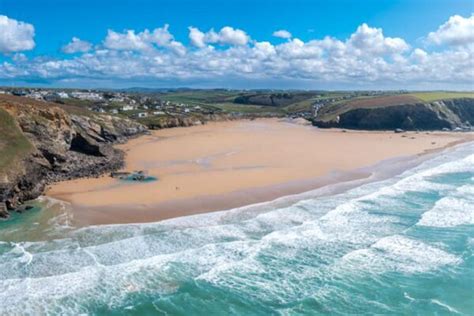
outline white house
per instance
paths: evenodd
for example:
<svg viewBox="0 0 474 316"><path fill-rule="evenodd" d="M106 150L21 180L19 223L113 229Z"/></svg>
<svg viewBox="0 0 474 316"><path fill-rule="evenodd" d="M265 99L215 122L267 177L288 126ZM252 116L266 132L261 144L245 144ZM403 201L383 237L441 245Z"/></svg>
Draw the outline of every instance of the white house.
<svg viewBox="0 0 474 316"><path fill-rule="evenodd" d="M71 93L71 95L75 98L83 100L98 101L103 99L101 95L97 93L89 92L83 92L76 91Z"/></svg>
<svg viewBox="0 0 474 316"><path fill-rule="evenodd" d="M131 105L126 105L122 106L121 110L124 111L130 111L135 109L135 107Z"/></svg>

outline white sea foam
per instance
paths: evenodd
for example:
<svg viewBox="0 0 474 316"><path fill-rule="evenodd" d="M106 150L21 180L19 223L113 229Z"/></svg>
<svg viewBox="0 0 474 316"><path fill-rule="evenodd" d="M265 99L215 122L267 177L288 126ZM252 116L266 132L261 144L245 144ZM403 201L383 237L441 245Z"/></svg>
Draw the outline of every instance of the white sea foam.
<svg viewBox="0 0 474 316"><path fill-rule="evenodd" d="M31 314L73 314L88 313L84 308L91 301L106 304L110 307L120 306L130 294L143 292L154 296L169 295L177 291L182 283L191 280L210 283L217 287L258 297L260 301L288 303L307 297L316 297L323 302L332 301L337 298L350 303L352 298L351 287L355 289L362 278L368 274L374 279L387 272L399 272L407 275L433 271L442 267L459 265L463 259L450 252L448 245L431 243L403 235L422 216L417 225L439 225L443 227L465 224L466 218L461 216L471 204L468 196L473 192L473 186L437 183L432 177L453 172L473 172L474 155L465 154L456 162L449 156L434 159L393 178L363 185L340 194L321 197L321 192L330 193L329 188L301 195L299 200L284 199L283 207L280 202L264 203L223 212L204 214L147 224L98 226L85 228L65 233L65 238L10 246L0 243L6 249L0 255L0 303L0 314L20 314L26 311ZM421 192L436 191L441 197L433 207L422 215L413 211L413 219L406 224L399 216L410 212L402 198L408 191ZM386 311L390 309L385 304L363 301ZM437 301L433 303L448 309L449 305ZM345 288L337 287L343 277Z"/></svg>
<svg viewBox="0 0 474 316"><path fill-rule="evenodd" d="M442 227L454 227L460 225L474 225L474 203L472 200L464 199L458 196L448 196L437 201L434 207L423 215L417 225L423 226Z"/></svg>
<svg viewBox="0 0 474 316"><path fill-rule="evenodd" d="M378 241L369 248L355 251L344 256L344 261L354 266L360 266L370 271L375 271L379 273L382 271L398 271L408 273L417 273L430 271L446 265L456 265L462 262L460 258L443 250L420 241L399 235L384 237Z"/></svg>
<svg viewBox="0 0 474 316"><path fill-rule="evenodd" d="M459 311L452 307L447 304L443 303L438 300L434 299L431 300L432 303L440 306L446 309L450 312L452 313L461 314Z"/></svg>

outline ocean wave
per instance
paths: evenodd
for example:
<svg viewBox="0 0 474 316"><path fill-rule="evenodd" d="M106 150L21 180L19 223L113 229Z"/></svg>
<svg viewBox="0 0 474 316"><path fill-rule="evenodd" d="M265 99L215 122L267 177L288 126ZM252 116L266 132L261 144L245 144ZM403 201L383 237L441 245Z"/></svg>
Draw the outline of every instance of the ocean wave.
<svg viewBox="0 0 474 316"><path fill-rule="evenodd" d="M330 314L343 314L349 310L359 313L369 310L383 314L401 314L408 305L420 314L428 303L431 311L461 313L467 308L449 296L438 299L429 285L431 281L456 289L465 278L474 247L472 242L474 157L470 145L445 152L398 175L334 192L333 188L324 188L293 197L216 213L202 214L154 223L94 226L78 229L68 228L43 240L28 242L0 242L0 303L0 314L94 314L94 308L104 311L133 311L137 299L151 303L156 310L165 311L182 307L185 301L189 313L203 312L204 297L212 297L214 304L242 313L244 307L265 314L273 312L291 313L314 311ZM452 228L456 226L456 233L449 238L440 238ZM42 201L53 208L55 201ZM422 301L417 297L429 297L434 299ZM429 227L437 227L435 235ZM59 224L66 220L58 216Z"/></svg>

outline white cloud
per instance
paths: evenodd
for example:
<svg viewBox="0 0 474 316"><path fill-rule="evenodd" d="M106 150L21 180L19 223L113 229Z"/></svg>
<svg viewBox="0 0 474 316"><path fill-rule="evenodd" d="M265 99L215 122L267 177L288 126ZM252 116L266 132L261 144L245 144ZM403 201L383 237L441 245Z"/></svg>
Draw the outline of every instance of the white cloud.
<svg viewBox="0 0 474 316"><path fill-rule="evenodd" d="M107 35L103 43L106 48L114 50L139 51L151 51L156 47L162 47L171 49L174 52L180 55L185 54L186 50L183 44L174 40L174 36L169 31L169 25L165 24L162 28L157 28L150 32L147 28L143 32L137 33L133 30L127 30L122 33L119 33L109 29Z"/></svg>
<svg viewBox="0 0 474 316"><path fill-rule="evenodd" d="M360 54L369 53L383 54L386 53L401 53L409 49L409 45L401 38L396 38L384 37L382 29L378 28L373 28L364 23L357 28L356 32L352 34L348 42L348 44L360 50Z"/></svg>
<svg viewBox="0 0 474 316"><path fill-rule="evenodd" d="M440 45L444 44L453 45L457 45L474 44L474 13L471 17L465 18L461 16L457 15L451 16L448 21L443 24L439 27L437 31L429 33L428 37L428 41Z"/></svg>
<svg viewBox="0 0 474 316"><path fill-rule="evenodd" d="M189 27L189 38L191 42L192 45L197 47L202 48L206 46L206 34L202 32L197 28L193 27Z"/></svg>
<svg viewBox="0 0 474 316"><path fill-rule="evenodd" d="M136 35L134 30L128 30L124 33L119 33L112 30L108 30L107 36L104 42L104 46L109 49L118 50L126 50L139 51L144 50L152 48L151 47L150 43L143 38L150 36L148 29L143 32Z"/></svg>
<svg viewBox="0 0 474 316"><path fill-rule="evenodd" d="M22 51L30 50L34 48L35 46L34 38L35 32L33 25L20 21L15 20L3 15L0 15L0 52L5 54Z"/></svg>
<svg viewBox="0 0 474 316"><path fill-rule="evenodd" d="M429 56L427 52L419 48L417 48L412 52L411 57L411 58L417 62L425 62Z"/></svg>
<svg viewBox="0 0 474 316"><path fill-rule="evenodd" d="M137 80L180 83L184 85L205 82L230 85L237 81L244 82L249 85L253 82L289 82L311 84L316 88L322 85L366 88L383 85L393 88L440 87L467 86L472 88L474 68L474 48L461 46L444 47L435 52L410 47L402 38L384 36L382 29L362 24L346 39L327 37L305 41L295 38L276 45L266 41L250 41L250 37L243 31L227 26L217 32L212 29L205 33L194 27L189 27L189 40L194 49L189 49L174 39L167 26L150 31L135 32L131 30L120 33L110 30L102 45L73 59L48 59L41 57L21 62L0 64L0 78L44 78L52 80L60 80L76 78L90 78L87 80L121 80L128 83Z"/></svg>
<svg viewBox="0 0 474 316"><path fill-rule="evenodd" d="M289 39L293 36L292 35L289 31L285 30L280 30L273 32L272 36L285 39Z"/></svg>
<svg viewBox="0 0 474 316"><path fill-rule="evenodd" d="M83 53L87 52L92 49L92 44L86 41L81 40L77 37L73 37L70 43L62 47L62 51L67 54L79 53L79 52Z"/></svg>
<svg viewBox="0 0 474 316"><path fill-rule="evenodd" d="M243 46L248 44L250 37L244 31L239 29L235 29L229 26L225 26L218 32L216 32L212 29L205 33L194 27L189 27L189 37L191 44L199 48L202 48L206 46L206 44L213 44L217 43L223 45Z"/></svg>
<svg viewBox="0 0 474 316"><path fill-rule="evenodd" d="M247 44L249 40L249 36L243 31L239 29L235 29L231 27L227 26L221 29L219 33L219 37L218 41L222 44L237 45L245 45Z"/></svg>
<svg viewBox="0 0 474 316"><path fill-rule="evenodd" d="M15 53L12 58L13 61L18 62L24 62L28 60L28 59L25 54L21 53Z"/></svg>

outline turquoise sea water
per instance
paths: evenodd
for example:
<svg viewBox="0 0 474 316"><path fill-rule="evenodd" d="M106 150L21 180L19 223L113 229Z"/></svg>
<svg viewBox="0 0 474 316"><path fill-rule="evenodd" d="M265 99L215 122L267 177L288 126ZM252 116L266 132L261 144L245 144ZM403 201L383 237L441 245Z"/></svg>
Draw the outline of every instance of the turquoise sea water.
<svg viewBox="0 0 474 316"><path fill-rule="evenodd" d="M328 188L303 195L285 203L269 203L238 209L146 224L98 226L79 229L69 228L67 207L55 201L43 201L44 210L32 211L13 221L0 224L0 315L42 314L63 315L89 314L94 315L315 315L319 314L474 315L474 144L468 144L435 156L396 176L363 184L336 194L327 194Z"/></svg>

